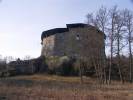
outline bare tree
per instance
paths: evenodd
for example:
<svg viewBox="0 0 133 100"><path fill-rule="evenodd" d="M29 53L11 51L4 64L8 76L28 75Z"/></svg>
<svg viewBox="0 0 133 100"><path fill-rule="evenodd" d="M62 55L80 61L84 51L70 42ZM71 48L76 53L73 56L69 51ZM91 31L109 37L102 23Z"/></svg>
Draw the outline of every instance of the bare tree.
<svg viewBox="0 0 133 100"><path fill-rule="evenodd" d="M97 22L97 25L100 30L103 30L101 31L105 33L105 30L108 23L108 12L107 8L106 8L102 6L98 11L96 15L96 21L94 22Z"/></svg>
<svg viewBox="0 0 133 100"><path fill-rule="evenodd" d="M87 17L87 24L97 27L98 27L97 23L98 24L96 19L96 15L95 17L93 13L88 13L86 17Z"/></svg>
<svg viewBox="0 0 133 100"><path fill-rule="evenodd" d="M122 75L121 68L120 65L121 67L120 62L121 62L120 57L120 53L123 47L123 41L122 43L124 32L125 32L123 28L125 24L125 19L124 21L125 17L123 16L125 16L123 11L118 11L115 17L115 29L116 27L115 34L116 43L117 51L116 49L117 53L116 52L117 56L117 65L119 72L120 78L122 82L124 81Z"/></svg>
<svg viewBox="0 0 133 100"><path fill-rule="evenodd" d="M106 8L102 6L98 11L96 15L96 21L94 22L97 22L97 26L101 31L102 29L102 31L104 34L108 31L106 31L108 23L108 12L107 8ZM105 42L107 41L104 41L103 50L102 48L103 52L102 50L103 54L101 56L103 60L102 59L103 63L102 67L103 71L101 72L104 72L102 76L104 76L104 80L105 80L107 84L107 78L105 68L106 70L106 59L105 46ZM105 39L105 35L103 35L104 40Z"/></svg>
<svg viewBox="0 0 133 100"><path fill-rule="evenodd" d="M7 56L3 58L5 59L4 60L8 63L14 60L15 59L11 56Z"/></svg>
<svg viewBox="0 0 133 100"><path fill-rule="evenodd" d="M94 36L98 33L94 33L91 38L87 35L89 34L84 34L86 33L82 34L82 38L83 38L85 39L80 41L82 45L82 48L80 49L82 54L81 53L82 57L82 60L88 63L88 67L87 65L88 68L93 66L95 69L96 74L98 82L101 83L103 83L103 69L102 71L103 59L102 57L103 53L103 47L102 49L103 45L104 40L103 42L104 38L103 37L104 34L101 35L101 34L97 36ZM84 50L89 51L87 52L83 52Z"/></svg>
<svg viewBox="0 0 133 100"><path fill-rule="evenodd" d="M110 53L109 63L109 67L105 69L109 69L108 70L104 70L105 72L103 73L108 73L108 82L110 85L111 81L112 69L113 63L116 63L118 69L119 75L121 81L124 82L124 78L123 74L124 74L121 63L122 63L121 56L122 55L124 50L129 50L129 67L130 73L129 71L130 77L130 82L132 82L133 80L133 70L132 66L133 62L132 53L132 49L133 35L132 37L133 29L133 13L130 11L126 9L127 10L120 10L116 7L118 6L115 6L108 10L104 7L101 7L96 14L92 13L89 13L87 16L87 23L96 27L105 33L106 33L106 40L107 41L103 42L108 44L104 44L104 50L106 45L107 45L107 48L110 49L109 53ZM102 67L106 68L105 67L105 59L103 64L102 62L102 65L101 69L97 66L96 61L95 62L96 70L99 71L97 74L99 77L99 72L101 73L101 71ZM115 62L114 62L113 58L114 59L115 57ZM104 78L105 80L106 75L104 74L105 77ZM97 59L95 57L91 57L93 58ZM104 55L100 55L101 57ZM127 45L128 43L128 47Z"/></svg>
<svg viewBox="0 0 133 100"><path fill-rule="evenodd" d="M24 60L30 60L31 58L31 56L30 55L26 55L24 58Z"/></svg>
<svg viewBox="0 0 133 100"><path fill-rule="evenodd" d="M110 44L110 57L109 72L109 85L111 82L111 71L112 67L113 59L114 54L116 54L117 60L117 65L119 73L120 79L123 83L124 82L123 75L122 77L121 64L120 53L121 53L126 44L123 40L124 40L124 37L123 37L125 33L125 12L123 10L119 10L118 11L117 6L115 6L111 9L110 10L110 21L109 21L110 23L109 28L110 32L109 36L110 42L109 40Z"/></svg>
<svg viewBox="0 0 133 100"><path fill-rule="evenodd" d="M112 83L111 82L111 73L112 65L113 57L114 45L113 47L114 43L114 39L115 40L114 36L115 28L115 17L117 13L117 6L114 6L111 10L110 8L109 14L110 18L109 23L110 21L109 25L110 23L109 30L109 34L108 34L110 45L110 59L109 66L109 70L108 73L109 71L108 80L108 84Z"/></svg>
<svg viewBox="0 0 133 100"><path fill-rule="evenodd" d="M103 34L107 33L106 32L106 30L108 22L108 12L107 8L106 8L102 6L98 11L95 16L91 13L90 12L87 16L87 23L96 27L102 31L103 33ZM106 65L106 61L105 46L105 40L104 42L103 45L104 43L101 56L102 63L103 63L100 69L101 71L102 69L101 73L101 77L103 81L107 79L106 76L106 70L105 72ZM103 36L103 40L105 37L105 36L104 34Z"/></svg>
<svg viewBox="0 0 133 100"><path fill-rule="evenodd" d="M127 33L128 33L127 38L128 43L129 55L129 65L130 71L129 78L131 79L129 79L131 83L133 81L132 78L132 72L133 74L132 69L133 71L132 66L132 62L133 64L132 59L132 46L131 45L133 41L133 35L132 37L133 29L133 13L129 10L127 9L123 12L125 12L125 22Z"/></svg>

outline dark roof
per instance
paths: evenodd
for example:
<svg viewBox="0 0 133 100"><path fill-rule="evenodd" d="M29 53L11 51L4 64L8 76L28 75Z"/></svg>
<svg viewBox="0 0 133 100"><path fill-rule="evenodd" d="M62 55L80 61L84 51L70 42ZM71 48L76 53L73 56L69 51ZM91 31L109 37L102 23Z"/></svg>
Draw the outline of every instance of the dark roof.
<svg viewBox="0 0 133 100"><path fill-rule="evenodd" d="M70 31L67 29L69 28L57 28L49 30L42 32L41 40L42 39L45 37L56 34L57 33L61 33Z"/></svg>
<svg viewBox="0 0 133 100"><path fill-rule="evenodd" d="M88 26L88 24L80 23L75 23L73 24L67 24L67 28L72 28L83 27L81 28Z"/></svg>
<svg viewBox="0 0 133 100"><path fill-rule="evenodd" d="M80 28L89 27L96 29L97 29L97 31L100 33L104 33L101 31L94 26L88 25L89 24L79 23L75 23L73 24L66 24L67 28L56 28L42 32L41 39L42 41L43 39L43 38L53 35L57 33L69 32L67 31L69 31L69 28L75 28L82 27Z"/></svg>

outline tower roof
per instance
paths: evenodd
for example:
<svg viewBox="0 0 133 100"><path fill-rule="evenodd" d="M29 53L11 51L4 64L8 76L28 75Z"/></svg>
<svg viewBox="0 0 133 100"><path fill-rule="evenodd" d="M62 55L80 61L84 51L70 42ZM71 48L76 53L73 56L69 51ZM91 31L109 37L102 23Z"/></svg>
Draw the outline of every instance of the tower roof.
<svg viewBox="0 0 133 100"><path fill-rule="evenodd" d="M70 28L77 28L81 27L79 28L90 27L96 29L97 29L98 33L104 33L95 27L94 26L82 23L74 23L72 24L66 24L67 28L56 28L44 31L43 33L42 31L41 40L43 40L43 38L53 35L57 33L61 33L68 32Z"/></svg>
<svg viewBox="0 0 133 100"><path fill-rule="evenodd" d="M69 31L68 28L55 28L53 29L52 29L42 32L41 40L42 39L45 37L49 37L47 36L53 35L57 33L61 33Z"/></svg>
<svg viewBox="0 0 133 100"><path fill-rule="evenodd" d="M88 26L88 24L80 23L75 23L73 24L66 24L67 28L72 28L83 27L81 28Z"/></svg>

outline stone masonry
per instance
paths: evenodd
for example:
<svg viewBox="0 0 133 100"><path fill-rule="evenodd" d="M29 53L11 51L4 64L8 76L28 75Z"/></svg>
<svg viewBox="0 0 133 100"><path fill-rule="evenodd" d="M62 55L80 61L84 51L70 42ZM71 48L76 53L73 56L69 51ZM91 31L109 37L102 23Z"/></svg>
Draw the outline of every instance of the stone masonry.
<svg viewBox="0 0 133 100"><path fill-rule="evenodd" d="M42 43L42 48L41 55L44 56L61 56L78 57L97 57L102 54L103 56L104 50L104 37L105 39L104 33L100 31L100 30L93 26L81 23L78 23L74 24L67 24L67 28L57 28L49 30L43 32L41 37Z"/></svg>

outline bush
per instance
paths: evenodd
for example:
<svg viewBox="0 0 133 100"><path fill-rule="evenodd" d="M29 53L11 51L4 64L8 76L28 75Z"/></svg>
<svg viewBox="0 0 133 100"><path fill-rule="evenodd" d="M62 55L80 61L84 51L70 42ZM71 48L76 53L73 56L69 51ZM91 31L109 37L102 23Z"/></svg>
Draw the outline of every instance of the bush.
<svg viewBox="0 0 133 100"><path fill-rule="evenodd" d="M35 59L34 63L33 64L35 67L35 72L43 73L47 71L48 67L47 63L46 62L46 57L44 56L40 56L39 58Z"/></svg>
<svg viewBox="0 0 133 100"><path fill-rule="evenodd" d="M75 75L75 71L74 64L76 60L68 57L66 56L62 56L64 57L51 57L47 58L47 61L46 61L48 65L48 74L53 74L66 76Z"/></svg>

